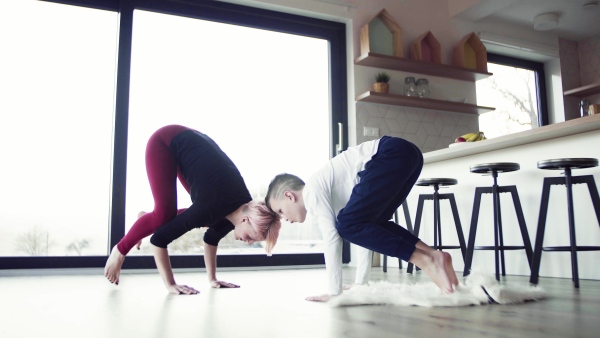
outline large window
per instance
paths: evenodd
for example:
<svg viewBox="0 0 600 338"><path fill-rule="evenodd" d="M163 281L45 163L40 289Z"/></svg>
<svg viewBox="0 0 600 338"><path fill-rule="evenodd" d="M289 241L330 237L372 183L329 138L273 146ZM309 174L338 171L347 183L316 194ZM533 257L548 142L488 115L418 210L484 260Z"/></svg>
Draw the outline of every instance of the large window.
<svg viewBox="0 0 600 338"><path fill-rule="evenodd" d="M70 256L105 255L108 243L107 227L109 223L111 158L112 144L118 15L112 12L31 0L2 0L0 5L0 152L2 163L0 178L0 256Z"/></svg>
<svg viewBox="0 0 600 338"><path fill-rule="evenodd" d="M0 40L3 50L0 54L0 154L4 164L0 177L0 269L28 268L103 267L111 248L121 239L140 211L153 208L143 161L143 149L151 132L165 124L184 124L205 132L215 139L236 163L255 198L262 198L272 175L289 170L305 177L335 153L339 125L347 122L346 47L344 24L216 1L128 0L5 0L0 3ZM218 266L245 266L323 264L323 257L315 243L321 235L313 228L287 224L274 256L268 258L260 247L247 252L234 248L220 252ZM187 248L172 258L173 268L202 266L198 250ZM128 258L123 268L154 268L152 257L141 255ZM182 207L190 203L186 193L179 198ZM284 136L293 136L294 142L288 143Z"/></svg>
<svg viewBox="0 0 600 338"><path fill-rule="evenodd" d="M494 54L488 54L488 71L494 75L477 82L477 105L495 107L494 111L479 115L479 126L488 138L493 138L535 128L547 124L547 113L543 64Z"/></svg>
<svg viewBox="0 0 600 338"><path fill-rule="evenodd" d="M284 172L292 172L306 179L329 159L329 105L328 44L326 40L183 17L136 10L134 14L128 145L126 228L131 227L140 211L153 209L153 201L145 171L144 160L146 141L156 129L169 124L180 124L200 130L212 137L237 165L254 199L264 199L268 184L275 175ZM285 223L274 253L322 252L319 228L315 225ZM171 254L203 253L203 229L190 231L169 246ZM219 254L264 254L263 243L256 243L251 246L234 239L232 232L219 243ZM190 206L190 197L180 184L178 197L179 209ZM146 238L140 251L132 250L131 254L152 254Z"/></svg>

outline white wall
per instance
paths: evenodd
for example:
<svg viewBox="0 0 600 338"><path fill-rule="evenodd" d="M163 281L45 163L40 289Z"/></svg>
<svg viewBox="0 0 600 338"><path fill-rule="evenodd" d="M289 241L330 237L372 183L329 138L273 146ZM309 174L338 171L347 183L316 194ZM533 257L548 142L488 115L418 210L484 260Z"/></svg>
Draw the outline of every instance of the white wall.
<svg viewBox="0 0 600 338"><path fill-rule="evenodd" d="M563 90L561 78L560 59L553 59L544 63L546 85L549 116L549 124L553 124L565 121L565 117L563 95Z"/></svg>

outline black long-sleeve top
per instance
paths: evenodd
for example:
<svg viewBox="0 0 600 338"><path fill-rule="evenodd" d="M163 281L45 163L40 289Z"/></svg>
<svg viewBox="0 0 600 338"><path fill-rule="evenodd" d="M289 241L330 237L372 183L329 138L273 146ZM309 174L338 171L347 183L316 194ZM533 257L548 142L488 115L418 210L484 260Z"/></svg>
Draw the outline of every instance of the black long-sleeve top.
<svg viewBox="0 0 600 338"><path fill-rule="evenodd" d="M243 204L248 203L252 198L239 171L235 165L211 138L204 134L193 130L186 130L175 136L170 143L170 151L176 158L178 167L189 186L192 205L186 210L167 223L158 228L150 240L152 244L165 249L169 243L178 238L193 228L208 227L204 237L204 242L211 245L217 246L219 241L235 227L225 217Z"/></svg>

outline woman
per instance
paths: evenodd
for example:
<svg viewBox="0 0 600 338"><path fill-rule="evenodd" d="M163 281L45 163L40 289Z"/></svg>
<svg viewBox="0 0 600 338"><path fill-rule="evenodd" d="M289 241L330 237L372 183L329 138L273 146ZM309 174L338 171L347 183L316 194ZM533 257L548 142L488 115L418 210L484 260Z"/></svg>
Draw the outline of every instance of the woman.
<svg viewBox="0 0 600 338"><path fill-rule="evenodd" d="M204 237L204 256L207 273L212 288L239 286L216 279L216 255L218 242L232 230L236 239L251 244L257 241L266 241L266 250L269 255L276 243L281 225L280 217L268 209L263 202L253 201L241 175L235 165L210 137L187 127L176 125L169 125L159 129L150 138L147 145L145 158L148 177L155 204L153 211L142 215L123 238L112 250L105 267L105 275L110 282L118 284L122 265L126 255L135 246L139 246L143 238L153 234L150 240L158 270L169 292L177 294L195 294L199 291L187 286L176 284L170 263L167 248L168 244L193 228L208 227ZM177 177L192 199L192 204L188 209L177 210L176 183Z"/></svg>

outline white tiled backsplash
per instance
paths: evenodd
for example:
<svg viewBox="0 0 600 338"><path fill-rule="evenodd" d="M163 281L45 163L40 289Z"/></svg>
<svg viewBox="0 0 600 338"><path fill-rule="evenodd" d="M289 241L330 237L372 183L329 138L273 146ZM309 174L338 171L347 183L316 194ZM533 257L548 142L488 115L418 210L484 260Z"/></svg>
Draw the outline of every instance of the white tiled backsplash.
<svg viewBox="0 0 600 338"><path fill-rule="evenodd" d="M426 152L446 148L459 136L471 132L475 132L479 130L478 116L469 114L445 112L414 108L394 106L361 102L357 102L356 110L357 114L357 144L381 137L385 135L403 138L417 145L422 152ZM364 127L379 128L379 136L363 136Z"/></svg>

